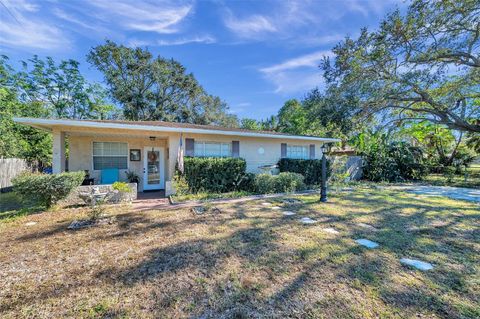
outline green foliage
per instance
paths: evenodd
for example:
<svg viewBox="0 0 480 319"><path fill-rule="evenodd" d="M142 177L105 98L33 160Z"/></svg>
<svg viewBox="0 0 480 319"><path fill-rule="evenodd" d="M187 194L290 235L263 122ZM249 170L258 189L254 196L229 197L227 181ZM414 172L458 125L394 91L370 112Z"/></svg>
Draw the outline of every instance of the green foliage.
<svg viewBox="0 0 480 319"><path fill-rule="evenodd" d="M365 179L376 182L384 181L393 182L401 182L409 180L415 180L420 179L426 175L428 171L428 167L424 161L422 150L405 142L390 141L386 135L380 133L374 134L369 134L363 133L359 135L357 143L357 149L363 156L364 161L363 174Z"/></svg>
<svg viewBox="0 0 480 319"><path fill-rule="evenodd" d="M333 48L334 57L325 59L321 66L327 83L327 88L351 93L350 99L363 110L366 115L384 115L389 122L395 121L400 122L406 119L423 120L445 125L451 129L469 132L480 132L480 106L478 105L480 76L479 44L480 2L472 0L449 1L413 0L405 12L397 10L387 15L375 31L362 30L357 39L347 38Z"/></svg>
<svg viewBox="0 0 480 319"><path fill-rule="evenodd" d="M185 176L178 171L177 170L173 178L173 186L175 191L175 195L177 196L181 196L189 194L189 185L187 181Z"/></svg>
<svg viewBox="0 0 480 319"><path fill-rule="evenodd" d="M255 191L262 194L275 193L281 193L292 192L301 190L305 189L304 177L300 174L288 172L283 172L278 175L262 174L256 175L254 182L255 187Z"/></svg>
<svg viewBox="0 0 480 319"><path fill-rule="evenodd" d="M240 127L244 129L253 130L262 130L261 124L256 120L255 119L243 118L240 123Z"/></svg>
<svg viewBox="0 0 480 319"><path fill-rule="evenodd" d="M61 61L57 64L50 56L43 60L36 56L23 63L23 71L17 73L14 78L14 85L18 90L22 101L26 103L41 101L44 108L49 111L50 115L57 118L84 119L91 119L93 118L104 119L110 116L114 110L114 106L107 102L107 93L101 85L94 83L89 83L80 72L79 68L80 62L70 59Z"/></svg>
<svg viewBox="0 0 480 319"><path fill-rule="evenodd" d="M118 192L128 193L132 192L132 190L127 183L123 182L121 182L117 181L112 184L112 189L115 190L120 191Z"/></svg>
<svg viewBox="0 0 480 319"><path fill-rule="evenodd" d="M158 120L204 124L216 124L226 126L238 126L236 117L226 114L228 108L224 102L218 98L207 94L192 74L188 74L184 66L173 59L167 59L160 56L154 57L148 50L140 48L130 48L108 40L105 44L94 47L87 56L88 61L103 73L105 80L110 88L113 98L123 106L124 118L131 120Z"/></svg>
<svg viewBox="0 0 480 319"><path fill-rule="evenodd" d="M278 115L279 122L278 127L279 131L286 133L298 135L305 134L308 128L312 121L307 120L307 113L300 102L296 99L292 99L285 102L283 107L279 110Z"/></svg>
<svg viewBox="0 0 480 319"><path fill-rule="evenodd" d="M184 176L190 192L196 193L202 191L223 192L227 192L239 189L245 176L246 164L245 160L240 158L211 158L185 157L184 162Z"/></svg>
<svg viewBox="0 0 480 319"><path fill-rule="evenodd" d="M295 159L281 158L278 164L281 172L292 172L297 173L303 175L305 179L305 183L308 185L317 185L321 184L322 168L322 161L319 159L310 159L306 160L300 159ZM330 162L331 161L327 160L327 179L330 175Z"/></svg>
<svg viewBox="0 0 480 319"><path fill-rule="evenodd" d="M26 173L19 175L12 180L14 191L21 196L29 200L34 200L48 208L62 199L66 198L73 189L81 185L85 175L83 171L77 172L68 172L57 174L48 174Z"/></svg>

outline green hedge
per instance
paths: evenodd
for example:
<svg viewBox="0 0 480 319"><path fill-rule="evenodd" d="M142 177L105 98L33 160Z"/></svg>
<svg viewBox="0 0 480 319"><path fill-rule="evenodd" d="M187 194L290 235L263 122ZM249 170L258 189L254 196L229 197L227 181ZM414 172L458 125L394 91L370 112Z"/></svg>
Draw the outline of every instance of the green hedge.
<svg viewBox="0 0 480 319"><path fill-rule="evenodd" d="M305 189L304 177L301 174L288 172L283 172L278 175L262 174L256 175L254 181L255 191L262 194L273 193L281 193L292 192L301 190Z"/></svg>
<svg viewBox="0 0 480 319"><path fill-rule="evenodd" d="M220 192L218 193L227 192L242 189L244 183L251 178L246 172L246 163L244 159L238 158L212 158L184 157L184 172L183 176L188 186L190 192L195 193L202 191Z"/></svg>
<svg viewBox="0 0 480 319"><path fill-rule="evenodd" d="M322 161L319 159L309 159L305 160L301 159L291 159L283 158L278 162L280 172L292 172L300 174L304 176L304 180L305 184L310 185L317 185L321 184L321 175ZM330 162L331 161L327 160L327 178L330 174Z"/></svg>
<svg viewBox="0 0 480 319"><path fill-rule="evenodd" d="M30 200L34 200L48 208L60 200L66 198L73 189L80 186L85 176L83 170L78 172L72 172L56 174L47 174L25 173L15 177L12 181L14 191L22 197Z"/></svg>

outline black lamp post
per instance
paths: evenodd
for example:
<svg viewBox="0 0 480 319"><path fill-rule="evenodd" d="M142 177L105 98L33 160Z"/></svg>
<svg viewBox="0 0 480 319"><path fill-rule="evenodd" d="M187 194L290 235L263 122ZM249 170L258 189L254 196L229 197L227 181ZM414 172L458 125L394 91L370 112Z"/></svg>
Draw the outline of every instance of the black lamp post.
<svg viewBox="0 0 480 319"><path fill-rule="evenodd" d="M329 145L330 144L326 143L321 146L322 156L322 171L321 190L321 194L320 201L323 202L327 202L327 188L326 184L327 176L327 167L326 154L329 150Z"/></svg>

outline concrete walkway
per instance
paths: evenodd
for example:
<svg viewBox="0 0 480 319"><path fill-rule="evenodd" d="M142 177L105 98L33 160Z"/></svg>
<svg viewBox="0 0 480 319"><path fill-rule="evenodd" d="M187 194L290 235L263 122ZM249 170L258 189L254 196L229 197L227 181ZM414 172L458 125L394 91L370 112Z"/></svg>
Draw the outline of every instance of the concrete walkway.
<svg viewBox="0 0 480 319"><path fill-rule="evenodd" d="M447 197L452 199L461 200L471 201L480 203L480 189L465 188L444 186L417 186L414 185L410 186L399 186L394 188L402 190L420 195L427 196L442 196Z"/></svg>

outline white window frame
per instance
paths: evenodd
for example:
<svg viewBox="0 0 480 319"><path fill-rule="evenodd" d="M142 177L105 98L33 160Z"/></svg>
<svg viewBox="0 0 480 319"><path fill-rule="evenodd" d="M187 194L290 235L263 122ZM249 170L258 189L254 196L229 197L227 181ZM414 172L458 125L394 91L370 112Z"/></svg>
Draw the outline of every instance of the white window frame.
<svg viewBox="0 0 480 319"><path fill-rule="evenodd" d="M291 145L287 144L286 156L287 158L296 159L309 159L309 146L305 145ZM300 151L298 150L301 149Z"/></svg>
<svg viewBox="0 0 480 319"><path fill-rule="evenodd" d="M194 140L194 157L214 157L225 158L232 157L232 143L226 142L206 141L200 141ZM210 155L206 155L206 145L209 144L219 144L220 146L220 154ZM201 154L197 154L197 143L198 145L202 144L202 150ZM223 155L223 147L225 147L225 145L228 149L228 155Z"/></svg>
<svg viewBox="0 0 480 319"><path fill-rule="evenodd" d="M126 144L127 146L126 156L127 160L127 166L126 170L129 170L130 161L129 158L129 143L127 142L118 141L114 141L108 140L110 141L92 141L91 144L91 148L92 152L91 153L92 157L91 162L91 167L92 171L101 171L101 169L95 169L94 164L94 157L100 156L98 155L94 155L94 143L115 143ZM110 157L123 157L123 155L110 155Z"/></svg>

